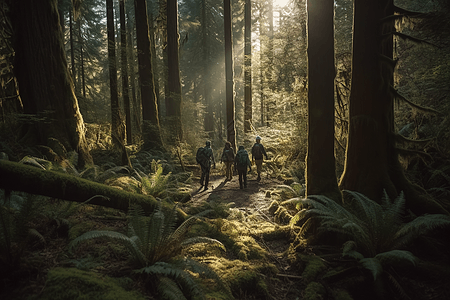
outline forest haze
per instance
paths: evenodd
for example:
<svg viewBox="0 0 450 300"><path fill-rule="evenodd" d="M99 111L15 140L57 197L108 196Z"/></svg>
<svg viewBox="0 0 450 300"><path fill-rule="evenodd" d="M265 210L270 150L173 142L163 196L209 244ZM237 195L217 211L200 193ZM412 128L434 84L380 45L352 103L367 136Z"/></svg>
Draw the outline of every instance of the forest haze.
<svg viewBox="0 0 450 300"><path fill-rule="evenodd" d="M450 3L446 0L219 0L0 0L0 270L0 297L7 299L57 299L55 295L77 299L76 293L95 298L160 299L450 299L450 289L443 283L450 278L449 226L450 222ZM257 135L268 154L262 165L262 181L254 179L256 164L243 191L236 186L237 179L225 180L222 151L227 141L235 151L242 145L250 154ZM215 160L210 190L201 194L196 151L210 141ZM72 290L61 283L72 280L82 284ZM94 294L102 288L113 292ZM109 283L100 288L102 279Z"/></svg>

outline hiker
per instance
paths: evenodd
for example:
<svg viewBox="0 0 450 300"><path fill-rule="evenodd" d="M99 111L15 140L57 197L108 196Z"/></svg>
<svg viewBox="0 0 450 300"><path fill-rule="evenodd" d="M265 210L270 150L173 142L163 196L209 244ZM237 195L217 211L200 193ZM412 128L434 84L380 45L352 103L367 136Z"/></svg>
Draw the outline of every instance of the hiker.
<svg viewBox="0 0 450 300"><path fill-rule="evenodd" d="M254 160L256 165L257 171L257 181L261 181L261 176L260 176L262 168L263 158L263 154L268 161L268 157L265 150L263 145L259 142L261 142L261 137L257 135L256 139L256 143L253 145L252 150L252 161Z"/></svg>
<svg viewBox="0 0 450 300"><path fill-rule="evenodd" d="M208 190L209 177L210 175L211 163L213 164L213 168L217 167L216 166L214 158L213 150L212 150L210 141L206 141L206 146L204 147L199 148L197 151L196 157L197 163L199 163L201 167L201 171L202 171L200 182L202 188L204 185L204 190Z"/></svg>
<svg viewBox="0 0 450 300"><path fill-rule="evenodd" d="M221 158L221 163L225 163L226 171L226 181L231 181L232 179L232 166L234 163L235 155L234 150L231 146L231 144L228 140L225 144Z"/></svg>
<svg viewBox="0 0 450 300"><path fill-rule="evenodd" d="M244 148L244 146L240 145L235 157L235 169L237 169L238 170L239 180L240 189L247 188L247 167L249 167L249 172L251 172L251 163L249 158L248 153Z"/></svg>

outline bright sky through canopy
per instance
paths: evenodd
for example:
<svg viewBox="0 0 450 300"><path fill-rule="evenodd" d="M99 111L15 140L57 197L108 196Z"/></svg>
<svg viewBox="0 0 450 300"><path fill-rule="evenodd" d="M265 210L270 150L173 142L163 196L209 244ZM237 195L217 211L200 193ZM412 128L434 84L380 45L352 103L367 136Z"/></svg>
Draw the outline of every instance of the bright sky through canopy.
<svg viewBox="0 0 450 300"><path fill-rule="evenodd" d="M273 3L274 7L284 7L288 4L290 0L273 0Z"/></svg>

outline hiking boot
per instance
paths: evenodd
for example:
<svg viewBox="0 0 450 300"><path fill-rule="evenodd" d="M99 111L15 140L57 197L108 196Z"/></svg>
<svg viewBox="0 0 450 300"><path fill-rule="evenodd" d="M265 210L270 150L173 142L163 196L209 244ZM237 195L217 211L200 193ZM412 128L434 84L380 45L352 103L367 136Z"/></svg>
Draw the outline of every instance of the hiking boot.
<svg viewBox="0 0 450 300"><path fill-rule="evenodd" d="M208 190L208 187L205 186L204 191Z"/></svg>
<svg viewBox="0 0 450 300"><path fill-rule="evenodd" d="M261 179L260 175L259 174L256 180L259 182Z"/></svg>
<svg viewBox="0 0 450 300"><path fill-rule="evenodd" d="M240 185L240 189L243 189L243 187L244 186Z"/></svg>

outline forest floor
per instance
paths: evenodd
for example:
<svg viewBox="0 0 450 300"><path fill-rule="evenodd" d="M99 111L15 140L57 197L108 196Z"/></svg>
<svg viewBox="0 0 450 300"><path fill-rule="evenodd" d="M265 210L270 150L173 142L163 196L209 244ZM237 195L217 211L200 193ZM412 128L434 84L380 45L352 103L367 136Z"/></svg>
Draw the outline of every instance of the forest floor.
<svg viewBox="0 0 450 300"><path fill-rule="evenodd" d="M234 175L232 181L225 181L224 170L218 163L218 168L212 170L208 191L204 191L199 182L200 170L195 165L189 168L193 173L190 189L190 199L180 205L183 210L193 212L198 207L200 211L210 206L219 205L231 208L226 221L236 226L237 235L251 237L254 242L241 246L250 248L249 253L259 247L261 255L256 258L242 258L236 249L228 249L222 258L228 262L227 268L235 270L236 276L243 278L248 275L247 269L252 271L252 280L247 283L241 281L238 289L232 289L234 298L238 300L250 300L269 299L273 300L304 299L353 299L348 296L337 296L336 291L341 291L348 280L352 281L362 276L353 274L347 279L340 275L337 284L328 285L318 276L319 280L307 278L312 271L322 275L341 263L329 258L325 260L310 249L304 249L297 261L293 262L290 249L293 237L288 234L266 235L257 233L260 228L269 227L279 229L285 227L273 213L272 202L279 199L276 192L284 182L269 176L263 172L261 181L257 181L255 170L248 175L248 188L239 189L238 175ZM74 237L55 236L52 230L45 234L46 246L29 249L25 252L21 267L9 276L3 277L0 288L0 299L50 299L41 297L49 288L48 277L49 271L59 268L77 268L87 270L93 274L99 274L120 280L130 290L138 290L148 299L158 299L153 295L149 295L141 284L130 280L131 269L127 261L127 251L103 239L89 245L80 246L75 255L68 251L69 240ZM71 222L85 230L110 230L122 232L126 229L126 214L115 210L87 205L71 218ZM450 299L450 288L447 277L430 277L426 273L406 279L402 279L402 283L417 300L434 299L440 300ZM315 289L308 296L308 288L322 286L321 295ZM267 289L268 294L260 293L259 287ZM59 200L51 200L56 206ZM205 260L222 259L209 257ZM362 290L363 294L367 296L367 291ZM40 233L44 230L38 226ZM227 282L233 284L233 280Z"/></svg>
<svg viewBox="0 0 450 300"><path fill-rule="evenodd" d="M193 187L191 194L193 198L185 204L191 207L200 206L204 206L205 202L219 202L227 205L242 212L248 216L252 216L254 224L261 223L271 223L276 227L282 224L277 224L273 213L269 212L269 208L274 200L269 193L279 186L284 184L282 181L268 176L263 172L260 181L257 181L257 175L255 171L256 165L247 176L247 188L240 189L238 179L238 175L234 174L231 181L225 180L224 169L212 169L208 190L205 191L200 185L199 180L200 172L194 172L194 176L195 180L192 185ZM292 268L288 260L287 255L290 245L290 240L285 237L281 237L278 239L257 239L258 244L268 253L267 257L271 263L275 265L279 273L275 275L275 281L269 281L269 288L272 299L280 300L295 299L302 299L301 282L301 276ZM254 296L244 293L235 299L259 299L258 296Z"/></svg>
<svg viewBox="0 0 450 300"><path fill-rule="evenodd" d="M89 245L83 245L78 248L75 256L67 250L71 237L57 236L49 228L49 224L44 222L38 226L39 232L48 232L43 234L47 241L46 245L28 248L23 254L21 266L9 276L3 277L0 288L0 299L48 299L42 297L48 289L48 272L57 268L71 268L75 267L114 278L123 278L127 280L130 269L127 263L127 256L123 249L105 240L100 240ZM255 172L248 174L248 187L244 189L239 188L238 176L234 175L232 181L225 181L224 170L219 168L212 171L208 190L204 191L199 184L200 169L193 168L193 181L191 185L191 196L190 200L182 204L181 208L187 211L197 207L201 210L207 207L209 203L216 203L230 207L246 216L252 216L245 222L253 222L255 226L259 226L260 222L275 227L279 227L268 210L273 200L270 196L270 191L284 183L276 179L263 175L261 181L257 182ZM232 264L242 264L237 268L252 269L253 264L267 264L274 265L278 273L272 271L265 274L256 271L258 279L266 286L269 293L263 296L258 292L254 292L259 283L238 291L233 291L233 297L240 300L267 299L285 300L290 299L302 299L301 278L288 261L286 254L291 242L285 237L281 236L278 238L267 240L260 238L255 239L264 252L264 256L260 259L244 261L245 266L233 251L226 251L226 259ZM126 219L123 213L115 210L87 205L80 211L71 217L72 226L83 227L89 230L109 230L123 232L126 227ZM158 299L153 296L146 294L145 289L138 283L130 283L127 288L141 291L147 299ZM59 200L51 200L57 205Z"/></svg>

